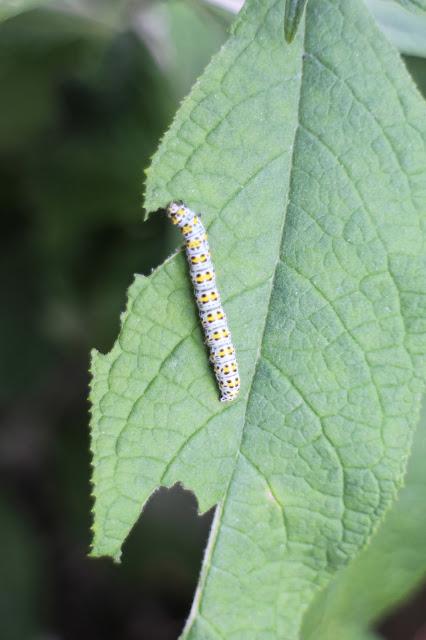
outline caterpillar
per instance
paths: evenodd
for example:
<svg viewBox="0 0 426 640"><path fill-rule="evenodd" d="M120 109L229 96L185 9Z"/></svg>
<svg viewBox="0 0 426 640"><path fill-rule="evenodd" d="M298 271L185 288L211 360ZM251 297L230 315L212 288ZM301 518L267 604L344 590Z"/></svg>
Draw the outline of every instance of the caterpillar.
<svg viewBox="0 0 426 640"><path fill-rule="evenodd" d="M240 380L236 355L227 321L226 315L221 303L220 295L216 286L216 279L214 267L211 258L207 235L206 231L198 215L181 202L171 202L167 209L167 215L171 222L179 228L185 240L185 250L197 305L205 338L205 342L209 350L209 356L220 391L220 400L224 402L234 400L238 395L240 388Z"/></svg>

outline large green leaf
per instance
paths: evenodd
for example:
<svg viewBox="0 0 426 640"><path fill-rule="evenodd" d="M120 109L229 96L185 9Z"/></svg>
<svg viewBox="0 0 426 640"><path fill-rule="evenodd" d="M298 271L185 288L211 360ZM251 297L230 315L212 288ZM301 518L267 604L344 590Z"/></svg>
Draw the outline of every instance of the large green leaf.
<svg viewBox="0 0 426 640"><path fill-rule="evenodd" d="M222 294L239 357L242 383L240 400L222 406L206 357L182 252L174 256L147 278L137 276L129 292L129 301L118 340L108 355L93 354L92 415L93 482L95 499L94 554L119 557L121 544L152 492L160 485L170 486L179 481L195 492L201 512L218 503L193 609L183 638L296 639L305 609L318 589L366 543L401 482L424 384L426 274L424 239L426 118L424 105L396 52L379 33L361 1L310 0L304 21L291 47L283 42L283 1L248 1L228 41L185 101L154 159L148 175L146 206L150 212L178 198L205 214Z"/></svg>
<svg viewBox="0 0 426 640"><path fill-rule="evenodd" d="M426 411L423 411L423 418L416 432L412 455L410 459L406 483L396 503L385 519L370 546L361 553L354 563L340 573L324 591L317 597L306 618L302 635L305 640L328 640L333 637L343 640L361 639L365 637L367 627L403 599L426 575L426 513L424 506L426 491Z"/></svg>
<svg viewBox="0 0 426 640"><path fill-rule="evenodd" d="M422 0L414 2L399 0L399 2L391 0L365 0L367 5L377 21L380 27L392 43L402 52L411 55L421 56L426 57L426 2Z"/></svg>

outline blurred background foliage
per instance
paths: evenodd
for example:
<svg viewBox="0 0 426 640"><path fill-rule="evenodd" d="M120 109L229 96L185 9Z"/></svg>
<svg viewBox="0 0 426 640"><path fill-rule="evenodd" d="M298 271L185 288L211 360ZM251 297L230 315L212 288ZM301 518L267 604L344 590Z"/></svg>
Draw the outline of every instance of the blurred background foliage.
<svg viewBox="0 0 426 640"><path fill-rule="evenodd" d="M0 639L5 640L167 640L177 638L191 603L211 517L197 518L195 498L179 489L157 491L125 546L122 565L87 558L90 536L90 473L87 390L90 348L108 352L117 333L127 289L135 272L147 274L173 250L175 239L161 215L143 224L142 199L143 171L179 103L210 58L225 40L231 14L197 0L69 0L48 2L20 13L26 1L6 0L0 12L0 48L0 207L2 212L1 265L3 312L0 316L0 387L1 409L0 452L0 547L2 551L0 587ZM406 62L420 88L426 91L426 60L407 57ZM395 635L384 625L385 637L407 639L406 635ZM425 606L426 598L417 595L417 610ZM398 619L404 628L404 609Z"/></svg>

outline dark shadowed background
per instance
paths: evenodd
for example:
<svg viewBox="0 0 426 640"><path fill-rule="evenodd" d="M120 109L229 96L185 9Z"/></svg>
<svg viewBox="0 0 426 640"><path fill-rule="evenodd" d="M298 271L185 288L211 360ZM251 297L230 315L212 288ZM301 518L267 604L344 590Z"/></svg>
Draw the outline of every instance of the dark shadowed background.
<svg viewBox="0 0 426 640"><path fill-rule="evenodd" d="M143 170L184 94L226 37L228 15L197 0L146 1L70 0L16 16L0 24L0 206L2 213L0 267L2 290L0 373L1 422L0 441L0 640L176 640L190 608L211 517L197 518L195 498L178 488L157 491L125 545L122 565L87 558L90 541L90 470L87 389L90 348L108 352L117 334L128 287L135 272L148 274L173 248L174 238L161 214L142 223ZM426 637L426 590L422 591L383 624L380 632L390 640ZM406 61L420 87L426 87L426 60L411 58Z"/></svg>

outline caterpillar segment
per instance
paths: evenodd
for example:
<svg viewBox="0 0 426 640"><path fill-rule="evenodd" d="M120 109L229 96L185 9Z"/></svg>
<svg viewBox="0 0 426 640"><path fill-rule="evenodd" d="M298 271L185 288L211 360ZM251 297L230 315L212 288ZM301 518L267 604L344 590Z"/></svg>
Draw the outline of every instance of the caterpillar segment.
<svg viewBox="0 0 426 640"><path fill-rule="evenodd" d="M240 388L240 381L237 360L226 316L220 300L220 295L216 286L216 278L213 264L211 258L207 235L199 216L182 203L172 202L167 209L167 215L173 224L179 228L185 240L185 250L199 314L205 337L205 342L209 350L209 360L213 367L214 373L218 383L220 394L220 400L224 402L234 400L238 395Z"/></svg>

